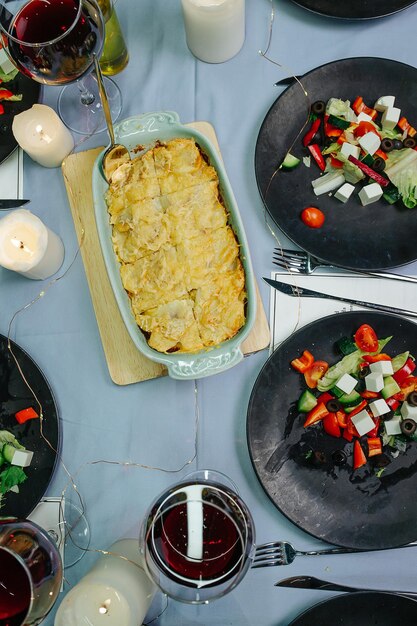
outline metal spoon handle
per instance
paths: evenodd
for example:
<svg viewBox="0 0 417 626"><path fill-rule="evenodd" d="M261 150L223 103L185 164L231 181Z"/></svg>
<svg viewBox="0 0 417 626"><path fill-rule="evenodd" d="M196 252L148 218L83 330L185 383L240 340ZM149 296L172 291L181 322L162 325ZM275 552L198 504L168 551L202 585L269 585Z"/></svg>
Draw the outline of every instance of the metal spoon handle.
<svg viewBox="0 0 417 626"><path fill-rule="evenodd" d="M111 144L115 144L115 139L113 126L109 104L101 70L96 54L93 54L95 69L97 77L100 96L107 125L109 134L110 136Z"/></svg>

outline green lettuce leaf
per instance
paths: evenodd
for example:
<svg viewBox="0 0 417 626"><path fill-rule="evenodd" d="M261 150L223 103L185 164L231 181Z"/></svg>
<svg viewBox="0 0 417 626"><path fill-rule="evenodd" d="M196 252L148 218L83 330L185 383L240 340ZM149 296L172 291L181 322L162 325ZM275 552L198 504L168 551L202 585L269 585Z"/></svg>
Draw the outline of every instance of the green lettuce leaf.
<svg viewBox="0 0 417 626"><path fill-rule="evenodd" d="M326 113L329 115L333 115L352 122L356 121L356 116L354 112L350 106L350 101L348 100L344 101L340 99L334 98L330 98L327 103L326 108Z"/></svg>
<svg viewBox="0 0 417 626"><path fill-rule="evenodd" d="M344 357L329 369L323 377L318 381L317 388L320 392L329 391L345 373L350 374L354 374L358 371L360 360L361 362L363 356L369 354L379 354L392 337L386 338L378 341L378 350L375 352L368 352L360 350L359 349Z"/></svg>
<svg viewBox="0 0 417 626"><path fill-rule="evenodd" d="M417 204L417 151L407 147L406 149L395 151L389 154L385 170L386 174L392 183L396 186L405 206L409 208L414 208Z"/></svg>
<svg viewBox="0 0 417 626"><path fill-rule="evenodd" d="M26 474L21 467L11 465L0 473L0 493L4 494L8 492L11 488L24 482L27 478Z"/></svg>
<svg viewBox="0 0 417 626"><path fill-rule="evenodd" d="M13 434L6 430L0 430L0 449L2 449L5 443L6 444L10 444L14 446L15 448L23 450L26 448L17 441Z"/></svg>

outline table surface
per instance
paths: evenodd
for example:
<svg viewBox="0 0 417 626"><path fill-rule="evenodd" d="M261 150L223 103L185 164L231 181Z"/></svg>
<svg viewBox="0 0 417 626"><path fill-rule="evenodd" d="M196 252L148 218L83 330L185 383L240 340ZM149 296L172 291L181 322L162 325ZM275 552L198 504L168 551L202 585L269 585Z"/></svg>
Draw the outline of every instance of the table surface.
<svg viewBox="0 0 417 626"><path fill-rule="evenodd" d="M252 511L256 526L257 542L288 539L301 549L319 547L319 542L294 526L274 508L254 475L246 442L246 413L251 388L268 355L266 350L251 356L230 371L196 382L199 411L197 458L190 466L177 472L194 453L195 383L176 381L166 377L124 387L115 386L109 376L80 255L67 273L37 303L16 317L11 337L30 353L47 376L56 397L63 429L62 457L85 500L91 529L91 547L105 549L121 537L136 537L147 505L161 490L194 468L214 468L231 476ZM207 120L215 126L225 164L245 224L257 279L270 272L274 240L267 226L254 175L254 150L260 123L282 88L273 83L291 73L301 74L326 62L352 56L382 56L415 65L415 37L417 22L417 5L387 18L359 22L339 21L309 13L288 0L273 0L276 15L270 56L283 65L283 70L262 58L258 53L267 43L271 4L269 0L247 0L246 42L240 53L226 64L208 65L195 59L186 46L180 0L119 0L116 7L127 41L131 59L126 69L114 78L124 95L123 117L156 110L176 110L182 121ZM308 607L331 596L330 592L274 588L276 580L298 574L307 574L352 584L382 588L411 589L415 583L414 549L381 553L310 558L298 557L290 567L253 570L231 594L207 606L189 606L171 602L156 623L162 625L285 626ZM63 270L70 265L78 247L61 171L45 169L25 157L25 196L32 199L31 209L62 237L67 252ZM6 334L12 314L34 298L46 284L25 279L15 273L0 269L0 332ZM99 557L93 551L65 573L69 583L75 584ZM47 495L59 495L68 481L63 467L59 467ZM89 464L96 460L129 462L160 467L163 471L105 463ZM78 145L77 150L94 147L107 142L104 132ZM46 87L42 101L55 107L59 88ZM268 287L260 281L261 296L268 307ZM51 626L59 601L44 623ZM416 264L400 271L417 274Z"/></svg>

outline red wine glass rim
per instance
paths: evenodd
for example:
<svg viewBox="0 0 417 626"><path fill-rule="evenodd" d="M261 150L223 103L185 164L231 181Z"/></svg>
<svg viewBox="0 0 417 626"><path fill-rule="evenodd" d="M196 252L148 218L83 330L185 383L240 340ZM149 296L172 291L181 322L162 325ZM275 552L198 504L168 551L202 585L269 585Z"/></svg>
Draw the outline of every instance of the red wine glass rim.
<svg viewBox="0 0 417 626"><path fill-rule="evenodd" d="M70 27L64 32L56 38L42 42L27 42L12 35L3 25L2 13L3 11L7 12L8 11L6 6L2 0L0 0L0 29L5 35L7 39L9 39L18 44L33 48L39 48L48 45L52 45L64 39L72 32L78 21L82 10L83 0L73 0L78 2L78 6L77 13ZM22 5L15 15L13 15L8 26L14 25L17 16L20 12L30 1L29 1ZM100 11L96 0L88 0L95 5L98 11Z"/></svg>

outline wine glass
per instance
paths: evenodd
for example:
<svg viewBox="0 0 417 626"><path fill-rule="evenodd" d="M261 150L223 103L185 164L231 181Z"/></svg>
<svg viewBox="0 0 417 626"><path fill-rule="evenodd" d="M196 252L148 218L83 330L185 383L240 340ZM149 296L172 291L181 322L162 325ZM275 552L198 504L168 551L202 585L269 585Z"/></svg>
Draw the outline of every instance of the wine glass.
<svg viewBox="0 0 417 626"><path fill-rule="evenodd" d="M104 32L104 20L96 0L0 0L0 31L5 49L13 62L22 73L39 82L48 85L66 85L58 97L58 110L61 118L70 129L78 133L89 134L102 131L106 128L96 78L90 71L93 64L93 54L100 55L103 46ZM120 115L122 104L120 90L111 79L105 78L113 121Z"/></svg>
<svg viewBox="0 0 417 626"><path fill-rule="evenodd" d="M242 580L250 566L255 546L255 530L251 514L246 505L237 494L234 484L223 474L210 470L201 470L191 474L162 493L149 508L140 531L140 547L148 574L155 583L167 596L186 603L196 604L207 603L228 593Z"/></svg>
<svg viewBox="0 0 417 626"><path fill-rule="evenodd" d="M61 588L63 574L61 558L57 547L50 537L48 533L35 523L27 520L19 520L12 518L0 518L0 626L35 626L41 622L55 603Z"/></svg>

